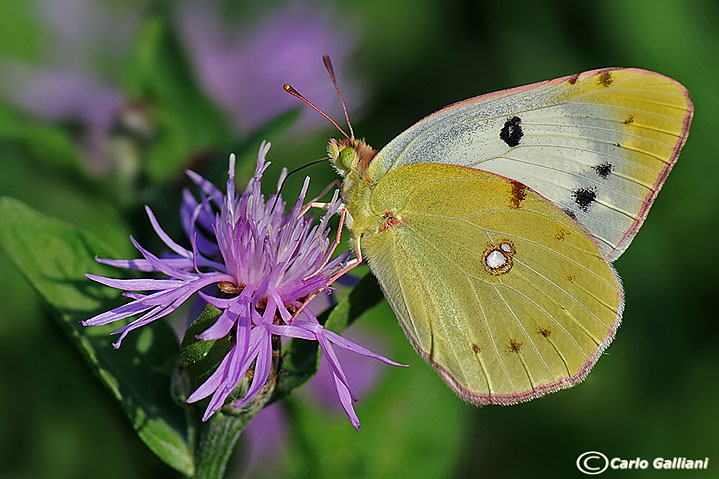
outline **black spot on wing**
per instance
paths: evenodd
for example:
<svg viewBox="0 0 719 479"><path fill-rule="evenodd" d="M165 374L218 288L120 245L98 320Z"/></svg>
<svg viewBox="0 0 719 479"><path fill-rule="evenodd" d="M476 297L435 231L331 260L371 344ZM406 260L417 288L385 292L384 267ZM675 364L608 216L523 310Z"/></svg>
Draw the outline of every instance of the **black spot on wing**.
<svg viewBox="0 0 719 479"><path fill-rule="evenodd" d="M500 132L500 137L508 146L513 147L518 146L524 133L521 126L521 118L514 116L507 120Z"/></svg>
<svg viewBox="0 0 719 479"><path fill-rule="evenodd" d="M594 169L597 175L604 179L607 179L612 171L613 167L612 163L606 162L595 166Z"/></svg>
<svg viewBox="0 0 719 479"><path fill-rule="evenodd" d="M592 188L580 188L573 190L572 195L575 202L582 211L587 212L589 207L592 203L596 201L596 189Z"/></svg>

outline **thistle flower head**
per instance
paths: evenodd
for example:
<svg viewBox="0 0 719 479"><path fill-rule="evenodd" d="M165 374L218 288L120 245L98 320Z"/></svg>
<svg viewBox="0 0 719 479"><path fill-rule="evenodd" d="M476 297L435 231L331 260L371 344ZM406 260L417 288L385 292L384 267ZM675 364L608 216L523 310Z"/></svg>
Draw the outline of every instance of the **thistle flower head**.
<svg viewBox="0 0 719 479"><path fill-rule="evenodd" d="M252 382L243 397L233 403L235 407L245 406L259 393L272 374L273 338L280 336L317 341L325 355L341 404L354 426L359 429L359 421L351 404L357 399L351 394L347 379L334 351L336 346L394 365L400 365L324 328L308 307L292 317L312 293L324 289L346 260L347 254L330 260L329 220L341 207L337 191L327 206L327 211L318 224L304 214L303 203L309 183L308 177L296 202L287 215L279 190L265 200L260 188L262 176L270 163L264 160L270 145L263 143L259 152L255 174L242 195L235 194L234 175L234 155L230 160L229 178L225 194L193 171L187 174L202 192L199 199L185 191L181 211L182 225L191 242L191 249L184 248L166 234L149 208L146 212L155 231L173 254L159 258L131 239L143 258L134 260L97 260L113 266L163 274L163 279L116 279L87 275L91 279L105 285L124 290L131 302L82 322L86 326L106 324L130 317L137 318L114 332L120 336L114 345L117 349L129 332L171 313L196 293L206 302L222 311L215 323L197 337L202 340L215 340L231 335L232 347L215 371L186 401L195 402L211 396L203 417L205 421L220 408L253 366ZM280 177L280 184L286 175L286 169Z"/></svg>

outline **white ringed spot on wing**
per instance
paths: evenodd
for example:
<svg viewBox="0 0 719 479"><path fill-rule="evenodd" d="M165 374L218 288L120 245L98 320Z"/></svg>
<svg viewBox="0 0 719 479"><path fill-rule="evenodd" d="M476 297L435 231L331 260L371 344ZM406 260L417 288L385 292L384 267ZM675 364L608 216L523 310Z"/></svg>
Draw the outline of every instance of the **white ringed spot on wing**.
<svg viewBox="0 0 719 479"><path fill-rule="evenodd" d="M512 258L516 251L515 246L509 241L505 240L501 240L495 244L489 244L483 255L483 264L486 271L493 275L499 275L508 273L511 269L513 264Z"/></svg>

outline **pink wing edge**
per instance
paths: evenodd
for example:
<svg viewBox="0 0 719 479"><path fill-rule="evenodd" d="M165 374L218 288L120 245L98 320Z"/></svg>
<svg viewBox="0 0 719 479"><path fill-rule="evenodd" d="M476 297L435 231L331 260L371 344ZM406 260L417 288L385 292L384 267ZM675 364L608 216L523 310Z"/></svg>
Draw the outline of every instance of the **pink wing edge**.
<svg viewBox="0 0 719 479"><path fill-rule="evenodd" d="M495 97L511 95L546 85L555 85L567 81L573 84L578 80L607 72L622 70L631 71L646 75L662 77L678 85L685 96L687 103L687 109L683 124L682 131L675 145L671 156L659 175L650 192L644 199L637 217L630 227L616 246L607 256L609 262L615 261L627 248L639 230L646 218L650 208L662 187L669 173L676 162L681 151L687 139L690 125L693 117L694 107L690 94L684 85L672 78L652 71L636 68L609 67L605 68L592 70L551 80L538 82L523 86L493 92L474 97L451 104L427 116L415 123L412 127L436 115L458 107Z"/></svg>
<svg viewBox="0 0 719 479"><path fill-rule="evenodd" d="M462 399L476 405L512 405L532 400L547 394L571 387L583 381L614 338L620 325L624 309L624 295L621 280L610 261L604 258L611 270L617 283L618 308L616 317L607 334L598 345L591 357L582 365L577 373L550 383L540 384L530 390L506 394L487 394L477 393L462 386L447 370L432 359L429 353L421 349L411 336L407 327L401 318L395 313L400 324L408 339L417 353L433 366L445 383ZM522 184L527 190L531 191L560 212L566 217L571 219L564 210L536 191ZM517 183L516 181L501 175L483 170L459 165L451 165L460 168L481 171L502 178L513 183ZM586 235L597 247L597 252L600 252L599 246L592 235L580 224L572 219L575 224L584 231ZM393 310L396 311L395 306L390 302ZM389 302L389 295L385 295ZM552 80L561 81L565 79Z"/></svg>

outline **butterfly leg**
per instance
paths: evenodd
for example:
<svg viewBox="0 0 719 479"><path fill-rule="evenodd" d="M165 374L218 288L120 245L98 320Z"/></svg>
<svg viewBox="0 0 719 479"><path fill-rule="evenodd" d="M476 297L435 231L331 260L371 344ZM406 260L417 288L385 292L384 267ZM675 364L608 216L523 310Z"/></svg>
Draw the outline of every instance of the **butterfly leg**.
<svg viewBox="0 0 719 479"><path fill-rule="evenodd" d="M341 236L346 216L346 208L343 207L341 211L339 222L335 239L332 244L322 264L318 267L316 272L302 279L306 280L316 275L326 266L333 254L336 248L341 240Z"/></svg>
<svg viewBox="0 0 719 479"><path fill-rule="evenodd" d="M363 258L361 253L359 241L359 236L356 241L355 249L355 253L356 257L352 260L347 263L344 267L331 278L324 287L328 287L329 286L342 276L361 264L363 262ZM321 290L317 291L318 294Z"/></svg>
<svg viewBox="0 0 719 479"><path fill-rule="evenodd" d="M315 197L303 206L299 213L299 217L303 215L311 208L323 208L329 203L316 202L321 198L327 194L333 187L340 188L340 190L342 186L339 180L335 180L328 185L327 185L319 195Z"/></svg>

